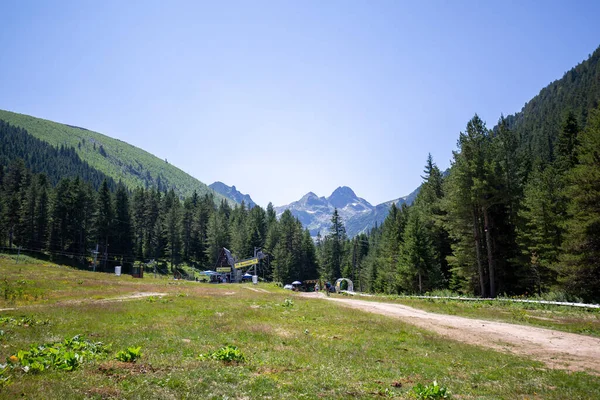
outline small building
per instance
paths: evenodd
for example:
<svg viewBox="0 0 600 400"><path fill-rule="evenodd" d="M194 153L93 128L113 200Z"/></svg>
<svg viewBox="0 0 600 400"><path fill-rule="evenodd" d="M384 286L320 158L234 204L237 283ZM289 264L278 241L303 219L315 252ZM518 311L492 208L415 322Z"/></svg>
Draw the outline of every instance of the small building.
<svg viewBox="0 0 600 400"><path fill-rule="evenodd" d="M234 269L235 262L234 258L229 250L223 247L220 252L216 262L214 270L218 273L225 278L226 282L237 282L237 276L235 268Z"/></svg>

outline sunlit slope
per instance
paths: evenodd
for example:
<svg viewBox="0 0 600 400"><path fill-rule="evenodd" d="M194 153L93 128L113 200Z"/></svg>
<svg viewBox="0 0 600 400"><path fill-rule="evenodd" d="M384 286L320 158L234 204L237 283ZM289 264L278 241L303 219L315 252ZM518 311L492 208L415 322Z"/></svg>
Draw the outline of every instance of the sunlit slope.
<svg viewBox="0 0 600 400"><path fill-rule="evenodd" d="M199 194L214 193L217 203L226 197L215 192L206 185L173 165L141 149L127 143L87 129L75 127L8 111L0 110L0 119L4 120L15 126L26 129L30 134L55 146L64 145L68 147L74 147L81 158L86 161L93 167L103 172L117 181L122 180L129 188L158 186L162 189L168 189L173 188L179 195L188 196L196 190Z"/></svg>

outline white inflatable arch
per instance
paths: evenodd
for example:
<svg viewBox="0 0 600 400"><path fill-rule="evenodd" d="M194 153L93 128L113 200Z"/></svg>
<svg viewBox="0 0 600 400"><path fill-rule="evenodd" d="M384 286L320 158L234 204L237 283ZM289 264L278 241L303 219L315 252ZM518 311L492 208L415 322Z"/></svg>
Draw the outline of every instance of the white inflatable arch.
<svg viewBox="0 0 600 400"><path fill-rule="evenodd" d="M352 292L354 291L353 287L353 283L350 279L344 278L338 278L335 283L335 287L337 292L340 292L341 284L342 281L346 281L348 283L348 287L347 291Z"/></svg>

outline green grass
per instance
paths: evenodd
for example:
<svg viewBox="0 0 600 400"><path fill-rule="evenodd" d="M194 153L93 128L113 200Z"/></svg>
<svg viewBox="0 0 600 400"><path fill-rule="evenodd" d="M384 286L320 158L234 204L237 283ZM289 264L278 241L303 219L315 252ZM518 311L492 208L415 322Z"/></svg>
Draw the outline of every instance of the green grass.
<svg viewBox="0 0 600 400"><path fill-rule="evenodd" d="M600 309L585 309L576 307L529 303L511 302L499 302L491 300L475 301L464 301L448 299L423 299L392 296L374 296L370 297L360 297L361 300L380 301L403 304L430 312L513 323L553 329L568 332L600 337Z"/></svg>
<svg viewBox="0 0 600 400"><path fill-rule="evenodd" d="M198 194L213 193L217 204L225 197L213 191L205 184L171 164L141 149L124 142L90 130L78 128L26 115L3 110L0 110L0 118L15 126L24 128L32 135L55 146L65 145L69 147L74 147L79 156L91 166L111 177L116 181L122 180L129 188L145 187L145 175L149 172L154 180L160 175L163 182L168 187L174 186L176 191L180 195L188 197L196 190ZM103 156L99 150L101 144L105 150L108 157ZM227 200L232 204L232 200Z"/></svg>
<svg viewBox="0 0 600 400"><path fill-rule="evenodd" d="M450 341L392 318L345 309L325 300L303 298L268 284L260 284L270 293L259 293L237 284L215 285L147 278L141 279L75 270L29 259L14 264L14 259L1 257L0 273L12 286L25 279L27 290L39 286L38 298L23 297L12 301L0 299L0 308L17 306L16 310L0 312L2 317L29 318L49 321L46 325L0 325L0 363L18 352L43 343L54 343L80 334L92 341L111 344L114 351L141 347L141 356L134 362L118 362L112 353L103 358L86 362L70 372L50 368L36 374L13 372L12 382L0 390L0 398L119 398L136 399L173 398L242 399L265 398L281 399L386 398L413 398L415 385L430 387L434 381L451 392L454 398L520 398L577 399L594 398L600 391L600 378L589 374L546 369L541 363ZM113 302L90 301L95 298L123 296L138 291L168 293L166 297Z"/></svg>

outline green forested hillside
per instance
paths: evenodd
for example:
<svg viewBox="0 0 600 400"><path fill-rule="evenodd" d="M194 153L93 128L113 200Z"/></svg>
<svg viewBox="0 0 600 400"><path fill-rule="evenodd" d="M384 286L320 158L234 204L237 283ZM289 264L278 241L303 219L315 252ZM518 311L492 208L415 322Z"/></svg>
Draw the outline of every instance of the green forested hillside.
<svg viewBox="0 0 600 400"><path fill-rule="evenodd" d="M178 195L184 197L191 196L195 190L200 196L209 193L214 193L215 201L219 202L226 197L214 192L203 183L172 165L141 149L119 140L85 129L58 123L8 111L0 110L0 119L5 121L17 127L24 128L30 134L55 146L73 147L79 156L92 167L102 172L116 181L120 180L131 189L138 187L157 187L161 190L167 190L173 188Z"/></svg>
<svg viewBox="0 0 600 400"><path fill-rule="evenodd" d="M97 190L105 180L112 191L116 188L116 183L112 178L93 168L79 157L73 147L56 147L31 135L24 129L15 127L5 122L0 119L0 168L9 166L18 160L22 160L28 169L37 174L42 173L46 175L51 185L56 186L61 179L78 177L89 184Z"/></svg>
<svg viewBox="0 0 600 400"><path fill-rule="evenodd" d="M421 293L439 288L486 297L535 294L555 299L567 298L598 302L600 296L600 47L590 57L544 88L517 113L505 118L500 116L498 123L492 130L476 113L461 132L448 176L443 176L430 156L426 163L423 185L413 205L400 210L393 207L383 224L369 234L345 243L345 256L333 258L326 239L316 252L327 277L334 277L340 270L369 291L393 293Z"/></svg>
<svg viewBox="0 0 600 400"><path fill-rule="evenodd" d="M600 46L589 58L565 73L563 77L553 82L541 90L539 94L526 103L522 110L516 114L507 116L506 120L508 128L514 131L520 139L523 154L533 155L546 162L552 161L556 143L567 113L572 113L582 129L586 127L590 111L600 105Z"/></svg>

